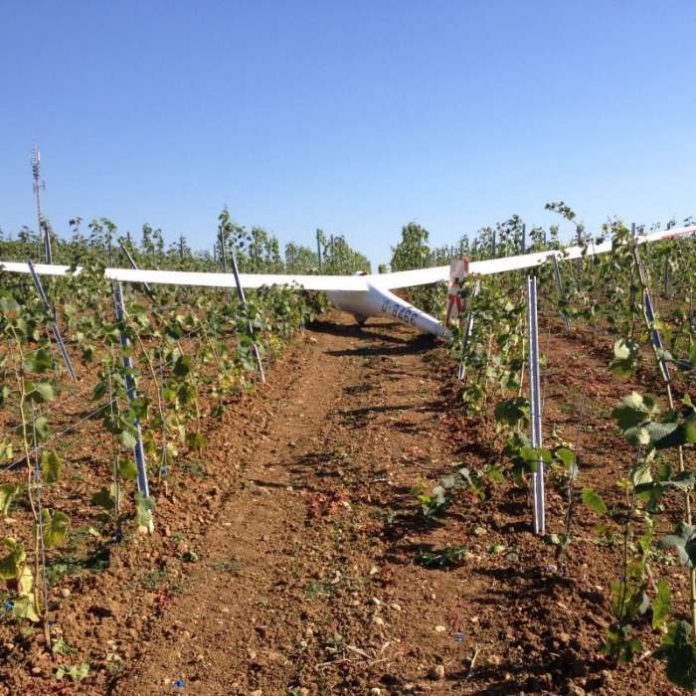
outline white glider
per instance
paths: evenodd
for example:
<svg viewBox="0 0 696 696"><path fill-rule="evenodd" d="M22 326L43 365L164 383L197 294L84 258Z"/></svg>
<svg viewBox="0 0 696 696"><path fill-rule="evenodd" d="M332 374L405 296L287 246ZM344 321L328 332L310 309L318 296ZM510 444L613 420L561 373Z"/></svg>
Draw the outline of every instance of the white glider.
<svg viewBox="0 0 696 696"><path fill-rule="evenodd" d="M440 321L395 295L392 290L446 281L450 279L450 265L437 267L381 274L361 274L350 276L267 274L240 274L241 285L247 289L273 285L294 285L309 290L326 291L335 306L354 315L360 324L373 315L391 317L429 333L441 336L447 331ZM470 262L469 273L476 275L488 275L537 267L555 255L560 261L607 253L613 249L610 239L599 244L591 242L585 247L573 246L562 249ZM105 274L106 279L123 282L225 288L236 287L233 274L223 273L107 268ZM657 232L635 237L638 244L663 240L681 238L696 234L696 225ZM71 274L70 266L35 264L34 268L39 275L63 276ZM27 262L0 262L0 270L12 273L31 273ZM82 269L78 266L72 273L79 274Z"/></svg>

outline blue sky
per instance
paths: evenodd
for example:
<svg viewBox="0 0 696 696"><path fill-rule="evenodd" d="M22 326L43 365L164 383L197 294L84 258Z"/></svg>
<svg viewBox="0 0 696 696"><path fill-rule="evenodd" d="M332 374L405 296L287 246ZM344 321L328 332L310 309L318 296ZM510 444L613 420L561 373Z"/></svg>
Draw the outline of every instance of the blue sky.
<svg viewBox="0 0 696 696"><path fill-rule="evenodd" d="M266 227L282 240L311 244L315 228L344 235L375 262L387 261L403 225L413 219L430 229L432 244L444 244L517 212L530 226L556 220L543 210L546 201L566 200L590 229L598 227L611 215L647 223L696 212L696 55L693 50L696 2L495 1L423 2L380 0L343 2L15 2L0 0L0 227L8 233L35 222L29 156L33 141L42 147L46 212L57 232L67 233L68 218L108 216L124 231L138 232L143 222L162 227L169 241L184 233L195 248L211 247L219 211L226 203L238 223Z"/></svg>

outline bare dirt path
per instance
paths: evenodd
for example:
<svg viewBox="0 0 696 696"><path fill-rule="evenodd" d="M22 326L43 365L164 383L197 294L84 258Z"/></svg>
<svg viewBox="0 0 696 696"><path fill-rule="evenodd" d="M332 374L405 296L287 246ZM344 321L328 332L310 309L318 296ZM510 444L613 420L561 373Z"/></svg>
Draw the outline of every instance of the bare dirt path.
<svg viewBox="0 0 696 696"><path fill-rule="evenodd" d="M307 683L322 694L341 688L329 665L317 666L318 654L341 658L344 651L354 647L354 657L366 662L363 643L339 632L347 621L380 633L374 603L362 607L362 591L353 592L360 601L344 601L353 584L371 586L377 573L367 552L353 563L351 543L351 499L360 487L369 498L372 481L364 477L364 456L374 457L366 466L379 481L389 481L389 459L425 454L427 448L418 436L420 419L433 417L427 401L432 389L424 387L413 393L412 382L425 379L419 353L430 345L430 340L412 335L384 334L380 325L359 334L351 325L318 324L312 334L314 342L293 382L273 406L265 428L255 436L246 457L231 448L218 454L241 466L238 485L226 495L199 547L205 554L187 579L185 593L176 597L145 642L135 669L117 683L116 694L166 693L178 679L187 693L214 694L283 693ZM390 446L390 432L398 434L398 445ZM409 388L399 386L405 375ZM392 650L378 657L391 658ZM224 447L225 432L218 434Z"/></svg>
<svg viewBox="0 0 696 696"><path fill-rule="evenodd" d="M219 484L224 496L208 529L196 546L201 549L201 559L187 579L185 592L174 600L146 640L135 670L119 682L116 693L145 694L167 692L178 679L184 679L186 693L217 694L248 693L254 679L255 659L279 662L283 656L277 651L271 655L262 643L266 628L260 619L273 614L275 599L288 580L288 566L294 561L294 544L304 528L307 491L295 485L289 464L322 448L321 433L341 399L344 386L352 384L357 367L355 359L327 360L327 351L350 348L359 338L346 329L343 335L319 334L298 357L294 376L269 406L264 426L250 436L245 453L238 450L239 434L227 438L224 430L214 435L208 449L218 449L218 457L227 461L230 472L237 468L236 485L230 488L223 480ZM291 617L277 616L273 622L284 626Z"/></svg>

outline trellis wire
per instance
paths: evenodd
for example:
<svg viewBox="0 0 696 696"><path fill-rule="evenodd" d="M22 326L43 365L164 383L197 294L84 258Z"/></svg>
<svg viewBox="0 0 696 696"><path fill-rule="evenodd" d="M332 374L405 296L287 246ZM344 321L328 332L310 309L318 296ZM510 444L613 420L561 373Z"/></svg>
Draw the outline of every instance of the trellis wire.
<svg viewBox="0 0 696 696"><path fill-rule="evenodd" d="M29 349L23 352L24 357L31 355L40 351L45 346L38 346L37 348ZM64 340L63 342L66 347L79 345L78 341L72 340Z"/></svg>
<svg viewBox="0 0 696 696"><path fill-rule="evenodd" d="M49 443L73 431L83 423L95 417L118 401L118 397L114 397L97 408L84 416L74 423L69 425L61 431L52 435L44 442L44 446ZM40 417L54 410L53 405L58 404L63 409L66 404L85 394L93 388L88 387L72 395L62 402L54 402L46 409L37 414ZM21 464L23 460L17 460L0 468L3 471L10 470ZM179 340L183 340L192 337L202 329L199 327L181 337ZM6 432L13 432L21 430L23 426L20 424L6 430ZM160 377L165 369L173 364L173 361L170 361L170 363L160 368ZM36 447L28 452L31 456L36 451Z"/></svg>
<svg viewBox="0 0 696 696"><path fill-rule="evenodd" d="M75 423L72 424L63 430L51 436L44 442L44 446L69 433L76 429L78 426L94 417L110 406L109 401L85 416ZM4 466L1 470L5 471L10 470L20 465L25 460L21 459ZM31 456L40 449L39 447L34 447L28 452Z"/></svg>

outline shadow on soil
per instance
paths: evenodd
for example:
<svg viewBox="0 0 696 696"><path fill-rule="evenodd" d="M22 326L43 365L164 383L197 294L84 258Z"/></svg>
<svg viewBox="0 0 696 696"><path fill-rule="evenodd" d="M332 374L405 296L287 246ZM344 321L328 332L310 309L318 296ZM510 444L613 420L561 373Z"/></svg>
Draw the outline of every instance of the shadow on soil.
<svg viewBox="0 0 696 696"><path fill-rule="evenodd" d="M356 324L340 324L328 321L315 321L308 327L310 331L318 333L330 334L336 336L350 338L360 338L378 340L395 344L410 344L411 340L383 332L384 329L388 329L398 325L395 323L384 323L378 324L373 327L362 327Z"/></svg>
<svg viewBox="0 0 696 696"><path fill-rule="evenodd" d="M414 339L400 344L396 346L371 346L331 351L326 351L326 355L334 357L349 357L394 356L411 355L425 352L430 350L435 346L435 341L434 337L424 336L419 336ZM382 341L382 336L371 335L370 338L378 338Z"/></svg>

